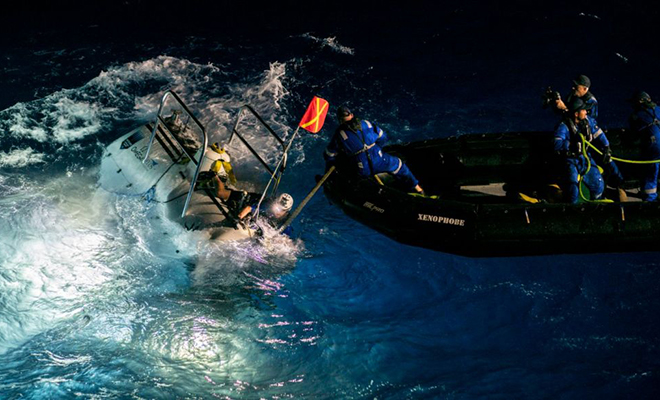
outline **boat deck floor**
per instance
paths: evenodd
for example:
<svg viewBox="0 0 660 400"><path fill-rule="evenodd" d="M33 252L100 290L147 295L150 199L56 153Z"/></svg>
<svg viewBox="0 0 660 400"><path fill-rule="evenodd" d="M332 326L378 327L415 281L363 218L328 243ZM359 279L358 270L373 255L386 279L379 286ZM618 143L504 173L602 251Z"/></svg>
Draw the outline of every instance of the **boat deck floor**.
<svg viewBox="0 0 660 400"><path fill-rule="evenodd" d="M477 203L516 203L525 201L516 193L508 193L505 189L505 183L492 183L481 185L466 185L460 186L460 189L447 197L466 200ZM627 188L628 202L642 202L639 188ZM377 175L381 184L388 186L394 184L394 180L391 175L385 173ZM603 196L618 201L618 190L607 187ZM447 196L447 193L435 193L432 189L428 195L434 195ZM534 197L527 193L530 197Z"/></svg>
<svg viewBox="0 0 660 400"><path fill-rule="evenodd" d="M494 202L498 202L502 201L507 202L511 198L504 189L504 183L492 183L485 185L479 185L461 186L460 193L462 197L477 198L489 198ZM626 194L627 192L629 202L642 202L640 191L637 187L633 189L626 189ZM616 199L618 195L615 189L607 188L605 194L606 198Z"/></svg>

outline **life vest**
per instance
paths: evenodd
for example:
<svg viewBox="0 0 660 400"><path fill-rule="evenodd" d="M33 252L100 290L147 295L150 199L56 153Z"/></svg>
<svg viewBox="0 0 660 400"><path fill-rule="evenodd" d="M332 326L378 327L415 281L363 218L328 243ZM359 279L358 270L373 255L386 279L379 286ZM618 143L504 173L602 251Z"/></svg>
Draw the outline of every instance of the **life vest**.
<svg viewBox="0 0 660 400"><path fill-rule="evenodd" d="M231 163L231 158L223 145L222 147L217 143L215 143L210 146L206 153L202 162L201 170L207 170L216 173L218 176L227 178L231 184L236 184L236 178Z"/></svg>

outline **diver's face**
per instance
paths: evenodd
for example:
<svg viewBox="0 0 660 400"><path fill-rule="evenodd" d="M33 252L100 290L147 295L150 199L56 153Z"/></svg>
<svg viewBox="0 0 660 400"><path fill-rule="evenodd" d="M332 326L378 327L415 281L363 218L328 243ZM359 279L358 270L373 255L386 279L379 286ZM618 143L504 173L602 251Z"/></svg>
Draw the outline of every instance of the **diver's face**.
<svg viewBox="0 0 660 400"><path fill-rule="evenodd" d="M575 93L578 97L582 97L583 96L588 92L589 88L583 85L577 85L575 88Z"/></svg>
<svg viewBox="0 0 660 400"><path fill-rule="evenodd" d="M351 112L350 114L339 118L339 123L343 123L348 122L354 118L354 116Z"/></svg>
<svg viewBox="0 0 660 400"><path fill-rule="evenodd" d="M587 110L581 109L583 110L579 110L577 114L578 114L578 119L581 120L585 120L587 116Z"/></svg>

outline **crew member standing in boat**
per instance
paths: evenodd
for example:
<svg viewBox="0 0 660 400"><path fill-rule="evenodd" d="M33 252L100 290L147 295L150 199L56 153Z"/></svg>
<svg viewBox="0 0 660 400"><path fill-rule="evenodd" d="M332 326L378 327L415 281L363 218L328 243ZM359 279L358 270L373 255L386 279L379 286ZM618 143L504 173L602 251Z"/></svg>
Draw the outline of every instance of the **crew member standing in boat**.
<svg viewBox="0 0 660 400"><path fill-rule="evenodd" d="M647 160L656 160L660 159L660 108L652 101L650 96L645 92L637 92L630 100L634 110L629 120L630 125L632 132L641 140L641 150L643 158ZM643 184L642 197L644 201L657 201L657 187L658 173L660 169L660 164L654 163L643 166Z"/></svg>
<svg viewBox="0 0 660 400"><path fill-rule="evenodd" d="M583 175L583 181L589 190L593 199L599 199L604 191L605 184L597 165L587 149L582 148L589 142L603 153L602 164L614 187L618 188L620 201L626 201L625 192L619 187L624 181L616 165L611 159L611 152L609 148L609 142L603 132L597 125L596 121L586 115L590 105L578 98L574 98L572 102L568 104L565 116L555 131L554 142L554 151L564 159L564 190L566 200L572 203L577 203L579 196L579 175Z"/></svg>
<svg viewBox="0 0 660 400"><path fill-rule="evenodd" d="M394 176L403 186L404 190L424 194L418 181L403 161L397 157L384 153L380 147L388 140L383 130L366 120L359 120L347 107L341 106L337 110L337 116L339 125L325 151L324 156L327 168L336 163L339 157L344 157L355 167L359 175L365 177L372 176L379 173L386 172Z"/></svg>
<svg viewBox="0 0 660 400"><path fill-rule="evenodd" d="M574 86L572 87L572 91L567 98L566 103L562 102L561 98L556 99L555 104L557 109L563 112L568 112L569 110L566 104L571 104L576 98L578 98L588 105L587 115L594 119L598 118L598 102L593 94L590 90L591 84L590 79L584 75L578 75L573 82Z"/></svg>

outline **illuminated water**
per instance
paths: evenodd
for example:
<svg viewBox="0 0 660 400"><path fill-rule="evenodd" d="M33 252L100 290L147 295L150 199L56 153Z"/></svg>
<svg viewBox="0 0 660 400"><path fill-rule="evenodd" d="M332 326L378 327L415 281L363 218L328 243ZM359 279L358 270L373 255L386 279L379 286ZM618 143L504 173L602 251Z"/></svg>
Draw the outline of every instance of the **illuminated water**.
<svg viewBox="0 0 660 400"><path fill-rule="evenodd" d="M216 32L209 18L201 30L154 33L150 24L131 35L111 31L104 23L23 29L19 38L3 41L0 56L0 257L0 399L120 398L153 399L188 398L454 399L499 398L654 398L660 385L659 253L565 256L474 260L400 245L348 219L318 194L295 224L296 237L259 244L209 245L204 234L188 232L162 218L162 209L139 198L116 196L97 187L102 149L119 135L153 117L161 93L169 87L181 95L212 133L228 128L241 104L250 103L283 135L290 135L312 94L322 95L334 107L345 102L362 115L379 122L397 142L472 132L552 129L553 117L540 108L540 93L549 84L565 92L574 74L589 74L601 104L602 126L623 126L629 111L624 100L636 86L660 97L656 54L642 41L652 13L628 3L611 2L584 8L484 7L477 4L457 4L430 11L365 13L388 28L369 34L351 20L323 22L316 28L279 25L251 33ZM299 201L314 184L314 175L323 169L321 153L334 127L331 118L320 136L303 135L296 144L283 186ZM573 35L581 35L585 43L573 44Z"/></svg>

